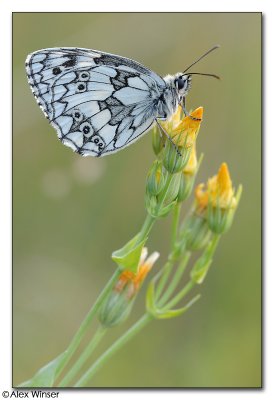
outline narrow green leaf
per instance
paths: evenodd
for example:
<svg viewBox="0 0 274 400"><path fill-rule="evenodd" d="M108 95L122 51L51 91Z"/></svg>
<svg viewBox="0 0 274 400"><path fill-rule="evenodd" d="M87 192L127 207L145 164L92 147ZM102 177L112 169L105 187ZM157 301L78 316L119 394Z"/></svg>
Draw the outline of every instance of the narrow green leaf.
<svg viewBox="0 0 274 400"><path fill-rule="evenodd" d="M50 362L39 370L38 371L31 379L20 384L19 387L52 387L53 384L56 378L56 376L57 370L59 365L62 360L65 353L63 353Z"/></svg>

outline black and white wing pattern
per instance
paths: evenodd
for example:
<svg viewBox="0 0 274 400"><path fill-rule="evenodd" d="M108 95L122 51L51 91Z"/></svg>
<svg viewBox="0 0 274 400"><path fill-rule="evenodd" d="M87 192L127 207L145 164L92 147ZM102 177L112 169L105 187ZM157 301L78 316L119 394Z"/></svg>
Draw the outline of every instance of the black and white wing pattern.
<svg viewBox="0 0 274 400"><path fill-rule="evenodd" d="M117 151L132 143L148 130L157 116L157 105L166 85L164 79L135 61L119 56L92 50L77 48L53 48L38 51L29 55L26 61L28 80L34 95L45 115L56 130L61 142L83 156L103 156Z"/></svg>

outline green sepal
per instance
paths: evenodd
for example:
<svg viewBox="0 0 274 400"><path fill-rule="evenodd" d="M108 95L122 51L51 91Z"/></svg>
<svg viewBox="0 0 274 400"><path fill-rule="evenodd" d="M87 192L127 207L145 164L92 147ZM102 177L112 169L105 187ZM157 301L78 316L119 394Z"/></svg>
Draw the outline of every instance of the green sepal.
<svg viewBox="0 0 274 400"><path fill-rule="evenodd" d="M158 160L155 160L152 165L152 166L149 171L147 178L146 185L146 191L149 196L157 196L163 189L165 185L167 174L165 173L165 169L162 166L162 162Z"/></svg>
<svg viewBox="0 0 274 400"><path fill-rule="evenodd" d="M242 191L242 185L240 185L237 191L236 196L236 206L232 207L232 198L230 204L227 205L227 208L221 208L219 202L219 198L217 198L217 205L213 207L211 199L209 199L207 214L208 225L212 231L217 234L222 234L228 231L233 223L234 215L238 206L241 197Z"/></svg>
<svg viewBox="0 0 274 400"><path fill-rule="evenodd" d="M188 250L193 251L199 250L203 248L208 244L211 237L211 232L208 225L207 221L204 217L199 215L194 212L192 212L186 219L182 225L180 233L180 239L186 241L186 246Z"/></svg>
<svg viewBox="0 0 274 400"><path fill-rule="evenodd" d="M157 211L156 213L157 207L157 197L155 196L151 196L147 193L145 198L145 202L147 211L152 217L157 218Z"/></svg>
<svg viewBox="0 0 274 400"><path fill-rule="evenodd" d="M186 312L201 296L199 293L197 296L196 296L191 300L183 307L175 310L161 311L159 311L157 318L160 319L167 319L174 318L180 316Z"/></svg>
<svg viewBox="0 0 274 400"><path fill-rule="evenodd" d="M98 318L103 327L109 328L117 325L125 321L129 315L133 305L134 301L127 298L126 293L120 293L112 292L108 297L101 307L98 314Z"/></svg>
<svg viewBox="0 0 274 400"><path fill-rule="evenodd" d="M164 308L161 309L157 308L155 300L155 283L156 282L152 281L149 286L147 291L146 302L146 308L149 314L155 318L156 319L167 319L174 318L181 315L187 311L200 297L200 295L196 296L183 307L179 309L173 310L167 310Z"/></svg>
<svg viewBox="0 0 274 400"><path fill-rule="evenodd" d="M166 206L161 208L157 214L158 217L164 217L168 214L169 214L172 209L173 209L177 202L177 200L175 200Z"/></svg>
<svg viewBox="0 0 274 400"><path fill-rule="evenodd" d="M163 152L163 164L165 168L169 173L173 174L177 173L183 169L186 165L189 159L191 148L187 148L185 147L187 139L187 135L186 137L183 146L177 147L177 142L178 144L180 140L180 136L179 134L177 140L173 139L167 141L166 145Z"/></svg>
<svg viewBox="0 0 274 400"><path fill-rule="evenodd" d="M173 175L165 197L165 204L168 204L177 198L180 186L181 174L182 173L177 173Z"/></svg>
<svg viewBox="0 0 274 400"><path fill-rule="evenodd" d="M113 252L112 255L112 259L118 266L121 270L125 270L125 269L134 273L137 273L139 262L141 255L142 249L147 239L147 237L140 241L139 238L138 234L120 249Z"/></svg>
<svg viewBox="0 0 274 400"><path fill-rule="evenodd" d="M19 387L52 387L56 378L58 370L59 365L62 361L65 354L64 352L57 357L46 365L39 369L37 373L30 379L20 384Z"/></svg>
<svg viewBox="0 0 274 400"><path fill-rule="evenodd" d="M157 125L155 125L152 131L152 145L154 152L156 155L157 156L159 155L164 147L165 139L166 139L165 136L162 135Z"/></svg>

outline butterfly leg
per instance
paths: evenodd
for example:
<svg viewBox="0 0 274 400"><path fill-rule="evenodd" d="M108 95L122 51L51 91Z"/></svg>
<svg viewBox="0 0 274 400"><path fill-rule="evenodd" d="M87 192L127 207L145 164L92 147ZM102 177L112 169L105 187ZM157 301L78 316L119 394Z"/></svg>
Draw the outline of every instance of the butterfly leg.
<svg viewBox="0 0 274 400"><path fill-rule="evenodd" d="M183 111L185 115L186 116L187 116L191 119L196 121L200 121L202 120L201 118L197 118L190 115L190 114L186 109L186 102L185 97L183 97L182 104Z"/></svg>
<svg viewBox="0 0 274 400"><path fill-rule="evenodd" d="M156 123L158 126L160 130L160 132L164 133L164 134L170 142L174 147L175 148L178 155L182 157L182 155L178 148L178 146L174 143L172 139L166 131L161 125L157 119L155 119Z"/></svg>

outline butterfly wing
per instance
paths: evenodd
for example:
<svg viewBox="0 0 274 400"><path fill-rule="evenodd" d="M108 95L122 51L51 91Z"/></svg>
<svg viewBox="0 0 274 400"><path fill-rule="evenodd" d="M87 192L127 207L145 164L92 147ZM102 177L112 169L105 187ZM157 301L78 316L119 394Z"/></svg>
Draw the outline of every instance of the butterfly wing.
<svg viewBox="0 0 274 400"><path fill-rule="evenodd" d="M157 106L159 98L165 87L165 81L159 76L135 61L122 57L92 50L76 48L52 48L38 51L29 55L26 61L28 80L37 101L45 115L56 130L60 141L82 155L101 156L115 152L132 143L148 130L157 115Z"/></svg>

